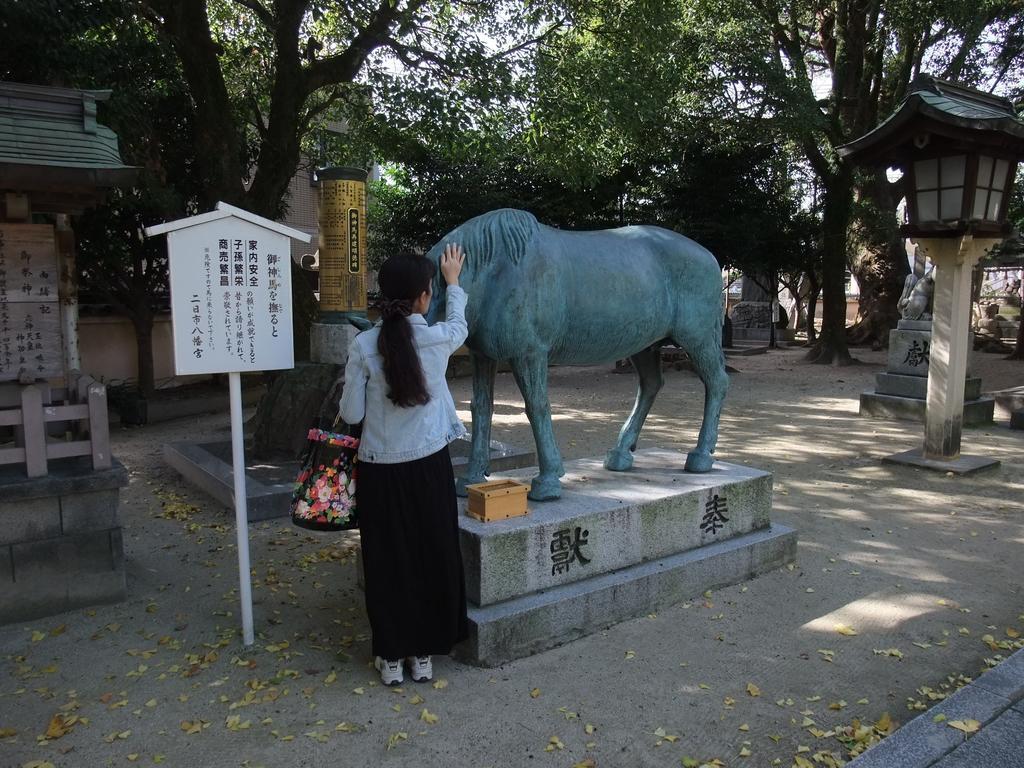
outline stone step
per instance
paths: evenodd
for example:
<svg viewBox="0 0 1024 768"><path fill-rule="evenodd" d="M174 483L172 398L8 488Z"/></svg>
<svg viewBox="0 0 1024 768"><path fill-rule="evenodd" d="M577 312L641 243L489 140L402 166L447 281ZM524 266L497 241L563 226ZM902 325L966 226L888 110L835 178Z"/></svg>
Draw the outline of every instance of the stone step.
<svg viewBox="0 0 1024 768"><path fill-rule="evenodd" d="M556 587L489 606L469 608L470 637L453 651L456 657L473 664L490 667L549 649L624 621L695 597L707 590L733 585L784 565L795 560L797 537L792 528L776 524L747 534L607 573L582 581Z"/></svg>
<svg viewBox="0 0 1024 768"><path fill-rule="evenodd" d="M876 394L926 399L927 395L927 377L884 372L876 374ZM966 377L964 399L968 401L980 398L982 381L979 377Z"/></svg>
<svg viewBox="0 0 1024 768"><path fill-rule="evenodd" d="M896 419L924 422L926 407L926 400L915 398L881 394L874 392L863 392L860 397L860 415L877 418ZM992 397L985 395L975 400L965 401L963 413L963 426L968 427L989 425L993 423L995 402Z"/></svg>

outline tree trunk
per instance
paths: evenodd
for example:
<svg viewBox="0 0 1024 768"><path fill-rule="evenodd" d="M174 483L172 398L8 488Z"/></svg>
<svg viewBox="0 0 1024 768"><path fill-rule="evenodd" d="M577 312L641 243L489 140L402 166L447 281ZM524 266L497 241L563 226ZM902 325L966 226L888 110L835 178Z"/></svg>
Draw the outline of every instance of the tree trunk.
<svg viewBox="0 0 1024 768"><path fill-rule="evenodd" d="M873 349L887 348L889 332L895 327L901 315L896 305L901 295L903 283L910 271L902 239L878 248L869 245L854 261L853 270L861 290L857 323L849 330L849 340L855 344L871 344Z"/></svg>
<svg viewBox="0 0 1024 768"><path fill-rule="evenodd" d="M822 233L822 324L821 333L814 347L809 350L806 360L821 364L848 365L855 362L848 352L846 333L846 298L845 285L847 232L850 221L853 193L852 173L848 169L842 168L824 182Z"/></svg>
<svg viewBox="0 0 1024 768"><path fill-rule="evenodd" d="M153 353L153 341L152 337L153 325L153 318L151 314L147 313L141 317L133 314L132 320L136 338L137 348L138 387L140 395L144 398L149 398L155 392L155 377Z"/></svg>
<svg viewBox="0 0 1024 768"><path fill-rule="evenodd" d="M817 330L815 324L817 309L817 305L820 292L820 288L815 282L812 286L807 301L807 308L805 322L805 326L808 346L812 346L816 344L817 340Z"/></svg>
<svg viewBox="0 0 1024 768"><path fill-rule="evenodd" d="M906 276L910 273L904 238L900 235L897 220L897 208L902 189L902 185L889 183L883 171L873 174L870 181L859 190L861 202L860 228L862 244L852 261L851 267L860 287L860 301L857 321L847 335L852 344L869 344L875 349L887 347L889 331L895 328L900 316L897 306Z"/></svg>

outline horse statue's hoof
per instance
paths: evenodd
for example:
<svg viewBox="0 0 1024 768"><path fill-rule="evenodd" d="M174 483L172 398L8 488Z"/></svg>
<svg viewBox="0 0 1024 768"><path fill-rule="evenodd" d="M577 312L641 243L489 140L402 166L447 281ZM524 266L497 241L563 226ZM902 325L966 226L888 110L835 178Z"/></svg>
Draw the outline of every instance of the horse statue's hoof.
<svg viewBox="0 0 1024 768"><path fill-rule="evenodd" d="M468 496L467 486L480 482L484 482L484 479L477 480L473 480L462 477L458 477L455 484L456 490L456 496L464 498Z"/></svg>
<svg viewBox="0 0 1024 768"><path fill-rule="evenodd" d="M532 481L530 490L528 494L528 498L535 501L543 501L552 500L560 498L561 492L561 485L558 477L545 478L541 476L537 476Z"/></svg>
<svg viewBox="0 0 1024 768"><path fill-rule="evenodd" d="M604 467L611 471L628 471L633 465L633 454L629 451L616 448L609 451L604 462Z"/></svg>
<svg viewBox="0 0 1024 768"><path fill-rule="evenodd" d="M685 464L685 471L695 473L705 473L711 470L715 459L709 454L696 452L689 452Z"/></svg>

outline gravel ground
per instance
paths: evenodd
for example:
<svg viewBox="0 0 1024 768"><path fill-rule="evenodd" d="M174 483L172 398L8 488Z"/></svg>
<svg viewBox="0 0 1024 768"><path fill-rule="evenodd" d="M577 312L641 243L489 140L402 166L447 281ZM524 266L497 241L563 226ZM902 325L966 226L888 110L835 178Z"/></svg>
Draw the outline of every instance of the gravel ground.
<svg viewBox="0 0 1024 768"><path fill-rule="evenodd" d="M278 522L251 525L258 643L245 650L238 635L237 577L231 514L207 496L188 487L161 462L161 445L171 440L228 435L226 414L115 432L115 454L132 472L121 506L129 573L128 601L0 629L0 766L93 767L161 764L169 766L512 766L797 766L838 765L856 751L1014 648L1024 630L1021 559L1024 542L1024 433L1007 430L1004 413L996 427L965 432L964 451L1001 458L1001 468L964 479L879 464L881 456L921 445L921 425L859 418L856 399L883 367L884 353L856 351L863 364L841 369L806 365L796 349L729 360L736 368L723 419L718 458L775 472L774 519L799 530L797 565L614 627L557 649L489 671L438 660L433 684L382 690L369 666L368 625L354 577L357 534L315 535ZM636 379L601 368L553 368L549 382L557 435L565 458L604 456L632 404ZM695 440L703 392L693 373L670 370L639 444L688 450ZM532 440L512 378L502 373L497 382L494 438L525 447ZM978 354L973 363L987 391L1020 385L1024 364ZM467 423L471 382L460 378L451 387Z"/></svg>

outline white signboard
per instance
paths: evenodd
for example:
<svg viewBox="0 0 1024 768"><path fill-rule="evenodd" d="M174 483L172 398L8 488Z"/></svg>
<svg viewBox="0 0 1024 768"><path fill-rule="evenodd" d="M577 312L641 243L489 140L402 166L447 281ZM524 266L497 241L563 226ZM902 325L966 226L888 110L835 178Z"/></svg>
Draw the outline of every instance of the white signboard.
<svg viewBox="0 0 1024 768"><path fill-rule="evenodd" d="M294 365L291 299L290 240L287 236L233 215L168 232L169 265L175 371L180 375L291 369Z"/></svg>
<svg viewBox="0 0 1024 768"><path fill-rule="evenodd" d="M241 391L240 372L294 368L292 332L290 237L309 243L311 236L221 202L215 211L146 228L148 237L167 233L175 368L177 374L228 373L230 399L236 528L243 641L248 647L254 642Z"/></svg>

